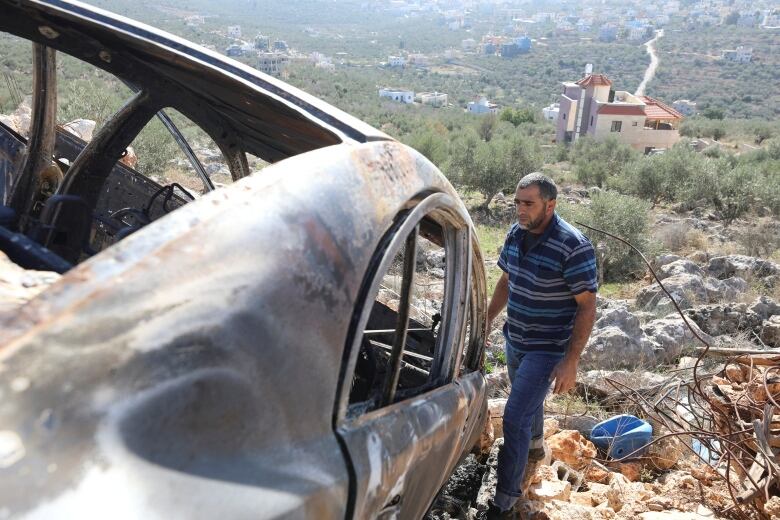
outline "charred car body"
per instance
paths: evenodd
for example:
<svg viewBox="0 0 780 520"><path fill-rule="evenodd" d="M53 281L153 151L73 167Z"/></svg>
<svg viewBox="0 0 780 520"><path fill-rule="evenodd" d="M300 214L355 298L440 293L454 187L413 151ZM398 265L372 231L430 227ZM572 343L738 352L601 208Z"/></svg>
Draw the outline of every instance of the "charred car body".
<svg viewBox="0 0 780 520"><path fill-rule="evenodd" d="M482 261L469 216L450 184L425 157L348 115L288 85L166 33L81 4L62 1L0 0L0 31L28 40L34 46L32 120L28 138L0 123L0 182L3 199L0 245L21 267L65 273L54 285L0 321L0 517L285 518L420 518L462 455L475 444L485 417L485 382L481 371L486 299ZM140 130L167 108L178 110L216 142L235 183L190 202L184 191L148 178L117 161ZM88 143L56 126L56 59L63 52L112 74L136 92ZM251 176L247 153L274 164ZM194 155L188 154L207 192L214 186ZM63 175L50 175L52 161Z"/></svg>

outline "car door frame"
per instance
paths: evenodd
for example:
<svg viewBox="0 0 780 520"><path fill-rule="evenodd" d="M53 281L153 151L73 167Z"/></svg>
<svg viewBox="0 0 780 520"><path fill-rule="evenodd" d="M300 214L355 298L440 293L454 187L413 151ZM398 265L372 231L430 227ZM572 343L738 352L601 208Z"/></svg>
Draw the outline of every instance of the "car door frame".
<svg viewBox="0 0 780 520"><path fill-rule="evenodd" d="M349 466L351 476L348 518L420 518L428 508L439 488L459 459L465 440L463 431L469 423L470 401L476 393L454 377L455 368L460 365L472 276L472 242L470 220L462 206L452 195L444 193L425 194L411 201L407 212L400 214L381 242L374 255L372 266L364 279L346 346L348 353L334 420L334 426ZM348 412L348 395L364 330L370 314L371 305L376 297L383 274L387 271L394 257L423 218L433 212L445 217L445 292L439 341L431 369L430 388L411 398L373 409L352 418ZM441 463L430 464L432 457Z"/></svg>

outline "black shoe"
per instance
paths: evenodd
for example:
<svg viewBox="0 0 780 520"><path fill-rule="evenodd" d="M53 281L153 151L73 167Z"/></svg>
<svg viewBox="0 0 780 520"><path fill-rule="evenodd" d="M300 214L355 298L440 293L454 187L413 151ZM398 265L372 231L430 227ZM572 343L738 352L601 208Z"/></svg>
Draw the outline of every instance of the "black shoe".
<svg viewBox="0 0 780 520"><path fill-rule="evenodd" d="M492 500L488 500L488 509L485 516L485 520L507 520L515 518L514 513L512 509L506 511L502 511Z"/></svg>

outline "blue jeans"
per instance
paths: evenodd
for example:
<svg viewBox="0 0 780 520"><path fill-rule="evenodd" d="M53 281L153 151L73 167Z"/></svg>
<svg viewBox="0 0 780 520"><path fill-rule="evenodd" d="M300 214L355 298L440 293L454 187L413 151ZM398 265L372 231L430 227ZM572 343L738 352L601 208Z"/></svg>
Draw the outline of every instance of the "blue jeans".
<svg viewBox="0 0 780 520"><path fill-rule="evenodd" d="M562 354L543 352L519 353L507 343L506 347L508 372L512 387L503 415L504 443L499 453L497 470L498 478L495 504L503 510L511 509L516 501L521 495L521 486L528 459L528 451L531 446L532 437L536 440L535 447L541 447L543 441L544 401L550 387L549 377L554 367L562 358Z"/></svg>

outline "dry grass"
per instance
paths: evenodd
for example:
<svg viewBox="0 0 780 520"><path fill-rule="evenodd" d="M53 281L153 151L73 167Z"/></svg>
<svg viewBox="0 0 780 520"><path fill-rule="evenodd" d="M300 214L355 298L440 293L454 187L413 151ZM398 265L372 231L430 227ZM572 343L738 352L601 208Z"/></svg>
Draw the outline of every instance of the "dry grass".
<svg viewBox="0 0 780 520"><path fill-rule="evenodd" d="M579 416L584 415L595 417L596 419L601 420L608 418L611 414L610 412L601 407L599 403L594 399L586 399L574 393L569 393L565 394L551 394L545 402L545 413L551 415Z"/></svg>
<svg viewBox="0 0 780 520"><path fill-rule="evenodd" d="M639 291L648 284L644 281L640 280L630 282L620 283L610 282L602 284L599 288L599 294L605 298L616 299L631 299L635 298Z"/></svg>
<svg viewBox="0 0 780 520"><path fill-rule="evenodd" d="M675 253L679 253L688 248L688 234L691 230L690 226L682 222L668 224L656 229L654 233L655 237L662 243L665 249Z"/></svg>
<svg viewBox="0 0 780 520"><path fill-rule="evenodd" d="M686 241L688 248L692 250L689 252L698 251L707 251L710 246L710 242L705 233L702 230L692 229L686 233Z"/></svg>

